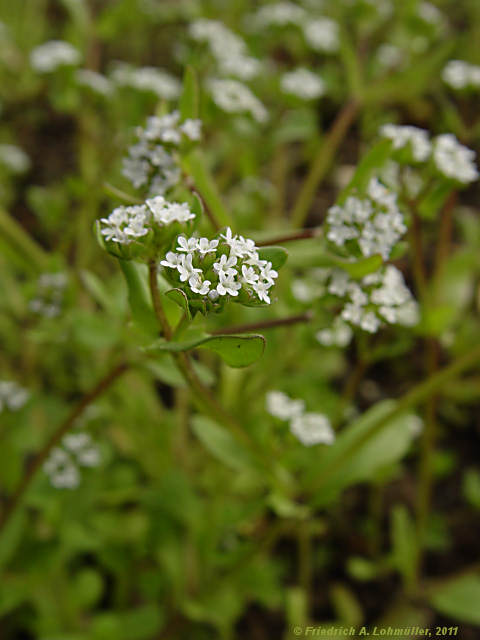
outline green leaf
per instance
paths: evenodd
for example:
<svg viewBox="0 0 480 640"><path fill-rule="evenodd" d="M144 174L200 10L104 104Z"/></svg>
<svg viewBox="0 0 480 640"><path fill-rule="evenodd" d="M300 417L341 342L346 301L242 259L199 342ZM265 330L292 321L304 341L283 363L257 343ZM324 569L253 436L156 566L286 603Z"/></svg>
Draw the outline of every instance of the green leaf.
<svg viewBox="0 0 480 640"><path fill-rule="evenodd" d="M162 351L171 352L182 352L189 351L195 348L207 348L217 353L229 365L233 367L244 367L254 363L263 355L265 344L265 339L263 336L254 334L250 335L224 335L212 336L201 334L189 340L167 342L163 340L158 340L144 350L148 352Z"/></svg>
<svg viewBox="0 0 480 640"><path fill-rule="evenodd" d="M48 270L49 258L48 254L41 248L14 218L1 208L0 210L0 240L4 243L12 250L21 262L24 267L36 274L40 272Z"/></svg>
<svg viewBox="0 0 480 640"><path fill-rule="evenodd" d="M337 201L339 205L343 205L348 197L357 192L361 193L365 191L372 176L382 168L390 158L392 150L392 141L383 139L371 148L362 158L350 182L340 195Z"/></svg>
<svg viewBox="0 0 480 640"><path fill-rule="evenodd" d="M158 325L149 297L146 281L144 275L142 278L141 267L133 262L119 259L119 263L127 284L128 292L128 299L133 319L139 328L146 333L151 335L155 335L159 333Z"/></svg>
<svg viewBox="0 0 480 640"><path fill-rule="evenodd" d="M180 100L180 112L182 121L190 118L193 119L198 118L199 110L199 89L196 75L194 70L191 66L187 66L184 74L183 83L183 91Z"/></svg>
<svg viewBox="0 0 480 640"><path fill-rule="evenodd" d="M404 413L384 424L380 430L375 430L371 437L368 433L394 409L397 403L391 399L376 404L347 427L337 438L333 445L325 449L323 455L316 459L310 474L318 481L319 487L315 497L316 504L327 504L337 497L341 491L355 483L374 479L378 472L400 460L407 452L414 434L410 428L411 414ZM322 470L327 468L333 470L322 480Z"/></svg>
<svg viewBox="0 0 480 640"><path fill-rule="evenodd" d="M273 269L277 270L281 268L286 262L288 257L288 252L284 248L275 246L267 247L260 248L258 252L260 259L268 261L272 263Z"/></svg>
<svg viewBox="0 0 480 640"><path fill-rule="evenodd" d="M405 506L403 505L397 505L392 509L391 520L391 533L393 556L392 555L393 564L398 571L402 574L405 584L410 587L414 582L416 572L418 553L417 534L416 529Z"/></svg>
<svg viewBox="0 0 480 640"><path fill-rule="evenodd" d="M196 188L199 192L215 217L222 226L232 226L232 222L229 214L223 202L215 182L208 168L206 159L199 149L195 149L184 158L184 168L187 173L192 176Z"/></svg>
<svg viewBox="0 0 480 640"><path fill-rule="evenodd" d="M458 578L448 581L439 587L433 589L429 599L432 606L441 614L462 622L471 624L480 625L480 610L479 606L480 598L480 575L463 575Z"/></svg>
<svg viewBox="0 0 480 640"><path fill-rule="evenodd" d="M350 262L338 258L334 260L335 265L345 271L354 279L360 279L371 273L376 272L382 266L383 262L382 256L378 254L369 257L360 259L355 262Z"/></svg>
<svg viewBox="0 0 480 640"><path fill-rule="evenodd" d="M253 468L253 462L247 450L233 438L231 434L209 418L199 415L195 415L192 420L192 430L209 452L222 462L236 470L242 470L246 468Z"/></svg>
<svg viewBox="0 0 480 640"><path fill-rule="evenodd" d="M190 311L188 299L186 295L182 290L178 288L174 288L166 292L165 295L178 305L184 312L187 316L190 321L192 319L192 315Z"/></svg>

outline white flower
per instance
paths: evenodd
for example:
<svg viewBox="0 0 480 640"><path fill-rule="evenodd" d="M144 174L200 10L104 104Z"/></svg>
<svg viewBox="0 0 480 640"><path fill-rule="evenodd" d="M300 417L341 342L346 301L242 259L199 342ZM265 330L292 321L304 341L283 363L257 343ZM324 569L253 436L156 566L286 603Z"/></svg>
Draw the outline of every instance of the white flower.
<svg viewBox="0 0 480 640"><path fill-rule="evenodd" d="M299 25L303 22L307 15L303 8L291 2L283 1L268 5L259 8L253 19L254 24L260 28L275 26L285 26L290 24Z"/></svg>
<svg viewBox="0 0 480 640"><path fill-rule="evenodd" d="M242 265L242 279L246 284L255 285L259 278L259 276L253 267L245 265Z"/></svg>
<svg viewBox="0 0 480 640"><path fill-rule="evenodd" d="M469 87L476 88L480 88L480 66L471 64L467 62L459 60L451 60L446 65L442 73L442 77L445 83L449 85L451 88L459 90Z"/></svg>
<svg viewBox="0 0 480 640"><path fill-rule="evenodd" d="M192 260L193 262L193 257L191 253L183 255L182 256L177 265L177 269L180 275L180 281L184 282L191 279L190 278L196 274L202 273L201 269L193 267Z"/></svg>
<svg viewBox="0 0 480 640"><path fill-rule="evenodd" d="M224 254L221 256L219 261L213 264L213 268L217 273L221 277L229 277L236 274L237 270L233 268L237 263L237 258L234 256L228 257Z"/></svg>
<svg viewBox="0 0 480 640"><path fill-rule="evenodd" d="M245 42L236 34L227 28L222 22L215 20L210 20L202 18L197 20L190 24L189 31L192 38L198 41L207 43L220 71L224 75L228 75L237 77L243 80L247 80L257 75L260 69L260 62L255 58L249 56Z"/></svg>
<svg viewBox="0 0 480 640"><path fill-rule="evenodd" d="M10 171L17 174L25 173L29 169L31 164L29 156L18 146L10 144L0 144L0 163Z"/></svg>
<svg viewBox="0 0 480 640"><path fill-rule="evenodd" d="M107 97L111 95L113 91L113 86L110 80L101 74L89 69L80 69L76 71L76 79L78 83L105 97Z"/></svg>
<svg viewBox="0 0 480 640"><path fill-rule="evenodd" d="M265 281L259 280L252 286L257 295L260 300L269 304L271 301L268 292L272 285L271 283Z"/></svg>
<svg viewBox="0 0 480 640"><path fill-rule="evenodd" d="M392 124L386 124L380 128L381 135L393 141L393 149L399 149L404 148L409 145L413 156L414 161L421 162L427 160L430 155L432 146L429 139L428 132L422 129L412 126L400 126Z"/></svg>
<svg viewBox="0 0 480 640"><path fill-rule="evenodd" d="M325 92L325 85L323 80L316 74L304 68L299 68L295 70L284 74L281 80L281 88L285 93L292 94L304 100L311 100L321 97Z"/></svg>
<svg viewBox="0 0 480 640"><path fill-rule="evenodd" d="M12 411L16 411L22 408L25 404L30 396L29 392L13 381L0 381L0 413L5 409Z"/></svg>
<svg viewBox="0 0 480 640"><path fill-rule="evenodd" d="M353 335L352 328L339 317L337 317L334 322L331 328L321 330L316 333L316 339L324 346L333 346L344 347L348 345Z"/></svg>
<svg viewBox="0 0 480 640"><path fill-rule="evenodd" d="M177 251L181 252L190 253L194 252L198 246L198 241L196 237L187 238L183 236L179 236L177 240L178 244Z"/></svg>
<svg viewBox="0 0 480 640"><path fill-rule="evenodd" d="M30 56L31 65L38 73L49 73L54 71L61 66L74 66L80 63L81 58L81 54L74 46L67 42L58 40L52 40L36 47L31 51Z"/></svg>
<svg viewBox="0 0 480 640"><path fill-rule="evenodd" d="M462 183L467 184L478 179L479 174L475 164L475 152L464 146L459 143L453 134L444 134L437 137L434 141L434 145L433 156L435 164L439 171L447 177Z"/></svg>
<svg viewBox="0 0 480 640"><path fill-rule="evenodd" d="M266 395L266 410L273 416L283 420L290 420L298 416L303 414L305 408L305 404L303 400L299 399L294 400L281 391L269 391Z"/></svg>
<svg viewBox="0 0 480 640"><path fill-rule="evenodd" d="M170 251L166 253L165 259L164 259L159 263L163 266L176 269L183 257L183 256Z"/></svg>
<svg viewBox="0 0 480 640"><path fill-rule="evenodd" d="M310 446L318 444L332 444L335 439L335 434L328 419L325 415L316 413L307 413L293 418L290 424L290 429L292 433L300 442L306 446Z"/></svg>
<svg viewBox="0 0 480 640"><path fill-rule="evenodd" d="M193 141L197 141L201 139L202 122L197 119L186 119L180 127L180 131L188 138Z"/></svg>
<svg viewBox="0 0 480 640"><path fill-rule="evenodd" d="M153 67L144 67L138 68L126 63L117 63L112 75L113 80L117 85L127 87L133 88L137 90L154 92L160 98L167 100L174 100L179 97L181 90L181 84L179 80L163 70Z"/></svg>
<svg viewBox="0 0 480 640"><path fill-rule="evenodd" d="M335 53L339 48L339 26L335 21L325 17L306 21L303 28L306 41L314 50L329 53Z"/></svg>
<svg viewBox="0 0 480 640"><path fill-rule="evenodd" d="M211 281L207 280L202 281L198 274L194 274L189 280L189 285L192 291L201 295L207 295L210 290Z"/></svg>
<svg viewBox="0 0 480 640"><path fill-rule="evenodd" d="M218 107L227 112L232 113L250 113L253 118L259 122L264 124L268 119L268 113L261 101L255 96L247 86L235 80L229 79L211 79L208 86L213 100Z"/></svg>
<svg viewBox="0 0 480 640"><path fill-rule="evenodd" d="M203 237L198 239L197 246L196 248L201 255L205 255L209 253L214 253L218 247L219 241L218 239L209 240L208 238Z"/></svg>
<svg viewBox="0 0 480 640"><path fill-rule="evenodd" d="M241 288L241 284L235 280L233 273L226 273L220 270L219 275L219 282L216 289L219 295L226 295L228 294L235 297L238 296L238 292Z"/></svg>

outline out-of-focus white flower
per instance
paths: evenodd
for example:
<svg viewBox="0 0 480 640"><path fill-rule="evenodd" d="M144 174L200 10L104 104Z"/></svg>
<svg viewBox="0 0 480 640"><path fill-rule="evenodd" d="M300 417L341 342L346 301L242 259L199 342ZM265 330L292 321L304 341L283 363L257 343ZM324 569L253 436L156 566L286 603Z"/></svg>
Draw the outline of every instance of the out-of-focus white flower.
<svg viewBox="0 0 480 640"><path fill-rule="evenodd" d="M247 86L235 80L229 79L211 79L208 85L213 100L218 107L229 113L248 113L258 122L263 123L268 120L268 112L262 103L252 92Z"/></svg>
<svg viewBox="0 0 480 640"><path fill-rule="evenodd" d="M326 53L335 53L339 48L340 40L338 23L329 18L323 17L317 19L305 21L303 28L306 41L314 50Z"/></svg>
<svg viewBox="0 0 480 640"><path fill-rule="evenodd" d="M30 310L39 315L49 318L57 317L61 313L65 290L68 280L65 273L59 272L57 273L45 273L40 275L38 279L38 290L36 296L29 303Z"/></svg>
<svg viewBox="0 0 480 640"><path fill-rule="evenodd" d="M475 152L460 144L453 134L444 134L435 138L433 146L433 156L434 162L438 170L447 177L464 184L467 184L478 179L479 173L475 164Z"/></svg>
<svg viewBox="0 0 480 640"><path fill-rule="evenodd" d="M200 140L202 124L200 120L188 119L181 123L179 111L174 111L161 117L153 116L148 118L145 128L137 127L138 142L130 147L128 155L123 161L122 173L137 188L148 185L150 194L164 194L179 183L181 170L174 152L183 142Z"/></svg>
<svg viewBox="0 0 480 640"><path fill-rule="evenodd" d="M49 476L50 482L55 488L62 489L74 489L79 486L81 479L79 467L97 467L100 463L101 459L99 450L89 434L85 432L67 434L62 440L61 446L53 449L43 466L44 472Z"/></svg>
<svg viewBox="0 0 480 640"><path fill-rule="evenodd" d="M290 429L292 433L300 442L306 446L312 446L318 444L332 444L335 439L335 435L329 420L325 415L317 413L306 413L292 419L290 425Z"/></svg>
<svg viewBox="0 0 480 640"><path fill-rule="evenodd" d="M78 84L88 88L94 92L105 97L107 97L111 95L113 91L113 86L111 81L103 75L90 69L80 69L76 71L76 79Z"/></svg>
<svg viewBox="0 0 480 640"><path fill-rule="evenodd" d="M379 64L383 67L387 69L393 68L399 66L403 62L404 56L402 49L390 43L383 43L378 49L376 53L376 58Z"/></svg>
<svg viewBox="0 0 480 640"><path fill-rule="evenodd" d="M299 399L292 399L284 393L273 389L266 394L266 410L273 416L282 420L290 420L298 416L302 415L305 409L305 404L303 400Z"/></svg>
<svg viewBox="0 0 480 640"><path fill-rule="evenodd" d="M13 381L0 381L0 414L3 410L7 409L13 412L22 408L27 401L30 395L28 391Z"/></svg>
<svg viewBox="0 0 480 640"><path fill-rule="evenodd" d="M381 127L380 132L382 136L392 140L394 149L396 150L408 147L411 151L413 160L417 162L423 162L427 160L430 155L432 147L428 132L422 129L412 126L403 126L391 124L386 124Z"/></svg>
<svg viewBox="0 0 480 640"><path fill-rule="evenodd" d="M161 69L154 67L140 67L138 68L126 63L117 63L112 73L112 79L118 86L129 87L142 91L149 91L166 100L174 100L180 96L182 86L180 81L169 73Z"/></svg>
<svg viewBox="0 0 480 640"><path fill-rule="evenodd" d="M317 332L316 335L317 340L324 346L331 347L329 346L344 347L348 345L353 335L353 332L350 326L340 318L336 317L331 328L326 328Z"/></svg>
<svg viewBox="0 0 480 640"><path fill-rule="evenodd" d="M40 73L47 73L55 71L58 68L64 66L75 66L79 64L81 60L81 54L74 46L67 42L58 40L54 40L45 43L34 48L30 54L30 62L33 69Z"/></svg>
<svg viewBox="0 0 480 640"><path fill-rule="evenodd" d="M458 90L463 89L468 87L473 88L480 88L480 66L459 60L450 60L443 70L442 75L444 82L454 89Z"/></svg>
<svg viewBox="0 0 480 640"><path fill-rule="evenodd" d="M197 41L207 43L216 61L220 74L237 77L242 80L246 80L250 79L258 74L261 66L259 60L248 55L247 47L244 41L236 34L229 29L220 21L201 18L190 24L189 30L191 37Z"/></svg>
<svg viewBox="0 0 480 640"><path fill-rule="evenodd" d="M438 8L429 2L421 2L418 7L418 14L421 19L431 24L436 26L440 26L444 24L444 19L442 14Z"/></svg>
<svg viewBox="0 0 480 640"><path fill-rule="evenodd" d="M286 93L294 95L305 100L313 100L325 94L325 83L318 75L304 68L298 68L293 71L285 73L281 79L281 89Z"/></svg>
<svg viewBox="0 0 480 640"><path fill-rule="evenodd" d="M308 16L307 12L301 7L291 2L285 1L275 3L260 7L253 17L253 21L254 25L260 28L264 28L274 26L301 25Z"/></svg>
<svg viewBox="0 0 480 640"><path fill-rule="evenodd" d="M25 173L30 167L30 158L20 147L10 144L0 144L0 164L4 166L9 171L16 174Z"/></svg>
<svg viewBox="0 0 480 640"><path fill-rule="evenodd" d="M367 257L379 253L387 260L393 247L407 230L402 215L398 208L396 195L374 178L369 184L366 198L362 199L352 196L348 197L342 206L336 205L330 208L327 215L327 239L339 246L344 246L347 241L355 240L362 254Z"/></svg>

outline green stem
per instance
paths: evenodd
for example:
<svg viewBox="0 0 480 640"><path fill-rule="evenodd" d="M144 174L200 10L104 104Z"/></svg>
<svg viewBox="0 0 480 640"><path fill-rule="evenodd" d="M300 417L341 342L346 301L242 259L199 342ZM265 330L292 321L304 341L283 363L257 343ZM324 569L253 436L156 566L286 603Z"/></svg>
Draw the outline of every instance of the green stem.
<svg viewBox="0 0 480 640"><path fill-rule="evenodd" d="M310 322L313 318L313 312L307 312L298 315L264 321L260 321L256 323L237 325L230 327L225 327L211 332L211 335L232 335L246 333L260 330L264 330L294 325L294 324Z"/></svg>
<svg viewBox="0 0 480 640"><path fill-rule="evenodd" d="M344 139L358 112L359 108L359 102L355 100L348 101L336 117L331 128L322 142L320 147L298 196L293 209L292 216L292 227L297 228L304 226L306 220L317 190L322 180L325 176L330 166L334 156L337 150Z"/></svg>
<svg viewBox="0 0 480 640"><path fill-rule="evenodd" d="M93 389L82 398L78 404L59 427L55 431L42 449L33 460L17 488L10 497L0 517L0 531L4 529L19 505L36 474L48 457L52 449L59 444L68 431L72 428L77 420L93 402L99 398L129 367L130 365L124 362L117 365L111 370L107 374Z"/></svg>

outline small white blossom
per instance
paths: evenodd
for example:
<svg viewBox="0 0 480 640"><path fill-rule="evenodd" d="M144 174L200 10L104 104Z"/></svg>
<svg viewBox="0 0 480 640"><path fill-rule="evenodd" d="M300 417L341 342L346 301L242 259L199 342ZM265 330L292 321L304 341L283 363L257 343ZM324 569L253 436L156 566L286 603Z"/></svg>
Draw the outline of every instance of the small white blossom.
<svg viewBox="0 0 480 640"><path fill-rule="evenodd" d="M196 237L187 238L184 236L179 236L177 240L178 244L177 251L187 253L192 253L197 249L198 245L198 241Z"/></svg>
<svg viewBox="0 0 480 640"><path fill-rule="evenodd" d="M238 293L241 288L241 283L235 280L236 270L234 274L231 271L226 273L222 271L218 272L219 278L219 282L216 289L219 295L230 295L235 297L238 296Z"/></svg>
<svg viewBox="0 0 480 640"><path fill-rule="evenodd" d="M197 119L187 119L180 125L180 129L183 134L188 138L193 141L197 141L201 139L202 122Z"/></svg>
<svg viewBox="0 0 480 640"><path fill-rule="evenodd" d="M214 253L218 247L219 241L218 239L209 240L208 238L200 238L197 243L196 248L201 255L205 255L209 253Z"/></svg>
<svg viewBox="0 0 480 640"><path fill-rule="evenodd" d="M10 144L0 144L0 164L2 165L11 172L17 174L25 173L29 169L31 164L29 156L18 146Z"/></svg>
<svg viewBox="0 0 480 640"><path fill-rule="evenodd" d="M292 419L290 425L290 429L292 433L300 442L306 446L312 446L318 444L332 444L335 439L335 435L329 420L325 415L316 413L306 413Z"/></svg>
<svg viewBox="0 0 480 640"><path fill-rule="evenodd" d="M329 209L327 215L327 238L338 246L344 246L347 241L355 240L362 254L367 257L380 253L384 259L388 258L393 247L406 231L403 216L398 208L396 195L374 178L369 183L366 198L362 200L353 196L348 197L343 206L334 206Z"/></svg>
<svg viewBox="0 0 480 640"><path fill-rule="evenodd" d="M144 67L138 68L126 63L118 63L112 73L112 79L118 86L127 87L142 91L148 91L154 93L160 98L167 100L174 100L179 97L181 90L181 84L179 80L167 72L155 67Z"/></svg>
<svg viewBox="0 0 480 640"><path fill-rule="evenodd" d="M299 68L284 74L281 80L281 88L283 92L294 95L305 100L314 100L325 94L325 83L318 75L304 68Z"/></svg>
<svg viewBox="0 0 480 640"><path fill-rule="evenodd" d="M177 265L177 269L180 275L180 281L183 282L190 280L190 278L194 277L198 274L202 273L201 269L193 267L193 257L191 253L183 254L182 258Z"/></svg>
<svg viewBox="0 0 480 640"><path fill-rule="evenodd" d="M36 296L29 303L30 310L37 314L41 315L47 318L53 318L58 316L61 312L64 297L65 289L67 285L67 276L63 273L44 273L39 276L37 284L38 288Z"/></svg>
<svg viewBox="0 0 480 640"><path fill-rule="evenodd" d="M345 322L341 318L337 317L334 321L332 327L321 330L316 333L317 340L324 346L333 346L344 347L348 345L353 335L351 327Z"/></svg>
<svg viewBox="0 0 480 640"><path fill-rule="evenodd" d="M263 123L268 120L268 113L266 109L259 99L255 96L247 86L238 81L230 79L211 79L208 85L213 100L219 108L229 113L248 113L258 122Z"/></svg>
<svg viewBox="0 0 480 640"><path fill-rule="evenodd" d="M219 261L213 264L213 269L218 273L219 277L221 276L228 277L237 273L237 270L233 268L237 263L237 258L234 256L228 257L225 255L221 255Z"/></svg>
<svg viewBox="0 0 480 640"><path fill-rule="evenodd" d="M5 408L12 412L21 409L25 404L30 396L29 392L13 381L0 381L0 414Z"/></svg>
<svg viewBox="0 0 480 640"><path fill-rule="evenodd" d="M459 60L451 60L446 65L442 73L442 77L445 83L449 85L453 89L460 90L468 87L475 88L480 88L480 66Z"/></svg>
<svg viewBox="0 0 480 640"><path fill-rule="evenodd" d="M301 7L291 2L286 1L282 1L274 4L270 4L259 8L253 18L253 23L259 28L264 28L274 26L282 27L289 25L301 25L307 17L306 11Z"/></svg>
<svg viewBox="0 0 480 640"><path fill-rule="evenodd" d="M314 50L326 53L333 53L338 51L340 43L339 24L330 18L323 17L316 19L306 21L303 28L306 41Z"/></svg>
<svg viewBox="0 0 480 640"><path fill-rule="evenodd" d="M294 400L281 391L269 391L266 395L266 410L273 416L283 420L290 420L298 416L303 414L305 408L305 404L303 400L299 399Z"/></svg>
<svg viewBox="0 0 480 640"><path fill-rule="evenodd" d="M479 173L475 164L475 152L460 144L453 134L444 134L437 137L434 141L433 157L435 164L439 171L447 177L462 183L467 184L478 179Z"/></svg>
<svg viewBox="0 0 480 640"><path fill-rule="evenodd" d="M81 54L74 46L67 42L58 40L54 40L45 43L34 48L30 54L30 63L34 70L40 73L50 73L63 66L74 66L80 63L81 59Z"/></svg>
<svg viewBox="0 0 480 640"><path fill-rule="evenodd" d="M44 471L49 477L52 486L59 489L74 489L79 486L81 478L79 467L97 467L100 463L100 451L88 433L84 432L67 434L62 440L61 446L54 448L43 466Z"/></svg>
<svg viewBox="0 0 480 640"><path fill-rule="evenodd" d="M110 80L101 74L89 69L80 69L76 71L76 81L82 86L87 87L96 93L105 97L107 97L111 95L113 91L113 86Z"/></svg>
<svg viewBox="0 0 480 640"><path fill-rule="evenodd" d="M422 129L412 126L400 126L392 124L386 124L380 128L380 135L393 141L393 147L395 150L404 148L408 146L410 148L414 161L419 162L423 162L427 160L431 153L432 146L429 137L428 132Z"/></svg>

